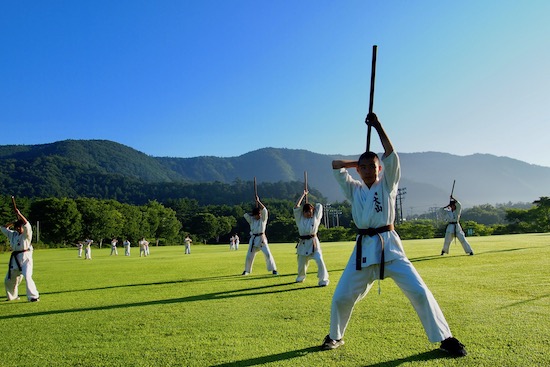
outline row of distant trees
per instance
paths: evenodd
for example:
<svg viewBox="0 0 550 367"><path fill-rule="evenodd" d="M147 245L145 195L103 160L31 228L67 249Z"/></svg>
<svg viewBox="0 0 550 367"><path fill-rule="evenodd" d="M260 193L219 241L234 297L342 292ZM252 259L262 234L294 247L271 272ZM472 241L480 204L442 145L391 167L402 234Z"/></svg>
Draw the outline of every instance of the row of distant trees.
<svg viewBox="0 0 550 367"><path fill-rule="evenodd" d="M40 199L18 198L18 207L34 226L35 242L42 247L73 246L78 241L91 237L99 246L113 238L128 239L135 244L142 237L161 245L181 244L186 234L192 235L195 243L227 243L232 235L237 234L243 241L248 239L249 227L242 215L252 210L252 202L235 205L199 205L197 200L184 198L168 200L164 203L150 201L143 205L133 205L111 200L88 198L52 198ZM550 232L550 198L542 197L527 208L507 208L503 206L494 207L488 204L464 210L461 223L467 234L480 236L498 234L537 232ZM325 205L325 214L319 232L320 239L327 242L353 240L355 236L355 226L352 219L350 203L344 202ZM292 200L262 199L269 211L269 220L267 232L270 242L294 242L298 235L292 211L294 204ZM396 224L397 231L403 239L443 237L446 224L438 217L428 215ZM10 197L0 197L0 222L5 223L15 220ZM7 243L4 236L3 242L5 247Z"/></svg>

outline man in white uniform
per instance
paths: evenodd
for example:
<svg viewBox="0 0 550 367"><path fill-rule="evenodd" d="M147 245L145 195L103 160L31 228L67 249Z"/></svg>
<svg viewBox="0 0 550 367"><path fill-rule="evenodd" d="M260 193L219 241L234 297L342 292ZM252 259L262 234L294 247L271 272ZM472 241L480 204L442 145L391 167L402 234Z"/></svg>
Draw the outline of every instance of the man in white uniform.
<svg viewBox="0 0 550 367"><path fill-rule="evenodd" d="M191 247L192 240L189 235L187 235L184 240L185 250L185 254L191 254L190 245Z"/></svg>
<svg viewBox="0 0 550 367"><path fill-rule="evenodd" d="M91 252L91 245L93 242L94 241L90 239L86 239L85 244L86 245L85 250L85 259L89 259L90 260L92 259Z"/></svg>
<svg viewBox="0 0 550 367"><path fill-rule="evenodd" d="M323 215L323 207L319 202L314 206L306 202L302 208L301 204L308 192L305 190L297 202L293 210L300 237L297 247L298 274L295 282L302 282L305 280L309 262L312 258L316 261L318 269L318 286L327 286L329 283L329 276L323 258L320 242L317 236L318 229Z"/></svg>
<svg viewBox="0 0 550 367"><path fill-rule="evenodd" d="M235 250L238 250L240 242L240 239L238 235L236 234L234 235L235 245Z"/></svg>
<svg viewBox="0 0 550 367"><path fill-rule="evenodd" d="M463 231L459 222L462 209L460 202L451 196L449 205L443 208L446 215L446 219L448 223L446 230L443 248L441 254L442 255L449 252L449 247L454 237L458 238L465 252L470 255L474 255L473 251L470 245L466 239Z"/></svg>
<svg viewBox="0 0 550 367"><path fill-rule="evenodd" d="M78 241L76 245L76 246L78 250L78 257L81 258L82 256L83 248L84 246L82 242L80 241Z"/></svg>
<svg viewBox="0 0 550 367"><path fill-rule="evenodd" d="M123 244L125 251L125 256L130 256L130 254L131 242L127 239L125 239L123 243Z"/></svg>
<svg viewBox="0 0 550 367"><path fill-rule="evenodd" d="M144 256L147 257L148 253L148 246L149 242L143 237L142 238L139 242L140 250L140 257Z"/></svg>
<svg viewBox="0 0 550 367"><path fill-rule="evenodd" d="M360 300L365 297L376 280L391 278L403 292L412 304L420 319L430 342L441 342L440 348L454 356L465 356L466 351L461 343L453 337L443 314L437 302L405 254L399 237L393 227L395 216L395 201L400 175L399 158L376 115L372 113L367 116L366 123L377 131L384 149L382 163L374 152L366 152L356 161L348 161L336 160L332 162L335 177L341 187L346 198L352 205L352 217L359 230L356 246L335 290L332 301L329 335L326 336L321 348L325 350L335 349L344 344L343 337L355 305ZM356 168L362 181L354 180L345 168Z"/></svg>
<svg viewBox="0 0 550 367"><path fill-rule="evenodd" d="M245 212L244 217L250 226L250 234L249 247L245 262L245 269L241 275L247 275L251 273L254 260L257 252L262 251L265 257L267 269L275 275L279 274L277 273L275 261L270 251L265 233L268 217L268 210L260 201L258 196L256 196L256 200L257 206L253 209L252 214L246 213Z"/></svg>
<svg viewBox="0 0 550 367"><path fill-rule="evenodd" d="M18 220L14 223L9 223L4 226L0 227L0 229L8 238L12 251L8 264L9 268L5 280L5 288L7 296L7 300L10 301L19 299L18 292L18 288L24 276L26 283L26 294L28 301L33 302L39 301L39 293L33 279L33 246L31 245L32 235L32 228L30 224L17 208L16 213ZM13 226L13 231L9 228Z"/></svg>
<svg viewBox="0 0 550 367"><path fill-rule="evenodd" d="M113 238L111 242L111 251L110 256L114 254L117 255L118 255L117 246L118 240L115 238Z"/></svg>

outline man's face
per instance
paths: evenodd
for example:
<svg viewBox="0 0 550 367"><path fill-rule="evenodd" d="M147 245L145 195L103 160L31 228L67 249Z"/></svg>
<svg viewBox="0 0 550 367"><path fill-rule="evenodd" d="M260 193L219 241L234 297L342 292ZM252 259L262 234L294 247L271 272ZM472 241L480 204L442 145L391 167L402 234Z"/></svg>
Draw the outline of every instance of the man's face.
<svg viewBox="0 0 550 367"><path fill-rule="evenodd" d="M378 180L379 172L381 171L381 167L377 158L373 156L373 158L362 159L362 160L358 162L357 172L365 184L369 187L373 184Z"/></svg>
<svg viewBox="0 0 550 367"><path fill-rule="evenodd" d="M310 208L311 209L308 209L303 212L303 216L306 218L312 218L314 213L314 210Z"/></svg>
<svg viewBox="0 0 550 367"><path fill-rule="evenodd" d="M18 226L14 227L14 230L20 234L24 233L23 232L23 230L21 226Z"/></svg>

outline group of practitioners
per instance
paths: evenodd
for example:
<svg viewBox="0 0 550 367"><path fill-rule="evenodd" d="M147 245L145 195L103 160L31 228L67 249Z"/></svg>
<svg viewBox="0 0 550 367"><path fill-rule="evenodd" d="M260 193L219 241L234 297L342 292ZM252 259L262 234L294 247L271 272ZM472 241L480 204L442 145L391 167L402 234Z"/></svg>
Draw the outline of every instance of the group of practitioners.
<svg viewBox="0 0 550 367"><path fill-rule="evenodd" d="M352 205L352 218L358 229L355 247L335 289L332 300L329 332L321 345L321 350L333 350L345 344L343 338L356 304L366 296L376 281L380 290L380 282L390 277L406 296L416 312L430 342L440 344L440 349L455 358L467 355L466 347L454 337L439 305L431 292L406 255L400 238L394 227L396 198L401 174L399 157L383 127L374 113L369 113L365 121L368 126L376 130L384 149L382 158L370 151L363 153L358 160L336 160L332 162L333 174L345 197ZM322 216L322 205L301 204L308 191L304 191L293 210L300 237L297 246L298 274L295 282L301 282L305 280L308 263L313 258L318 265L318 286L326 286L329 281L317 232ZM256 195L256 205L251 214L246 213L244 217L250 225L250 237L243 275L250 275L256 252L263 251L268 271L278 275L276 264L269 248L265 233L269 211ZM457 200L451 196L450 204L445 209L448 213L448 223L442 255L448 252L452 237L458 237L466 253L474 255L458 222L461 208ZM361 180L355 180L347 170L355 168Z"/></svg>
<svg viewBox="0 0 550 367"><path fill-rule="evenodd" d="M78 252L78 257L81 258L83 250L84 250L86 260L92 260L91 250L91 246L94 241L90 239L87 239L83 241L79 241L76 245ZM143 236L138 243L140 248L140 257L149 255L149 243ZM111 249L110 256L114 255L117 256L118 254L117 246L118 242L119 242L117 238L113 238L110 243L111 245ZM123 242L125 252L125 256L130 256L131 252L131 243L127 238Z"/></svg>
<svg viewBox="0 0 550 367"><path fill-rule="evenodd" d="M367 151L356 160L332 160L333 174L347 200L351 202L353 220L358 229L355 246L336 287L332 298L329 330L320 347L323 351L335 349L345 344L343 338L355 305L366 296L376 281L380 290L380 282L390 277L410 301L420 320L430 343L440 343L440 349L455 357L465 356L467 353L463 344L454 337L439 305L405 253L399 236L394 228L396 195L401 174L399 157L375 113L369 113L365 122L378 133L384 152L381 158L375 153ZM17 210L17 222L7 224L0 229L9 239L12 249L5 285L8 301L18 299L18 286L25 276L28 301L39 301L39 294L32 277L32 229L25 217ZM299 234L299 238L296 248L298 266L296 282L304 282L310 259L317 263L318 286L329 285L329 275L323 259L321 246L317 233L323 214L322 204L302 204L308 193L305 189L294 208L294 215ZM255 200L256 204L251 213L243 215L250 227L250 237L243 275L251 274L255 256L260 251L264 254L267 270L274 275L278 274L277 267L269 247L265 232L268 219L268 210L256 194ZM449 222L442 255L449 252L450 239L456 236L460 240L466 253L473 255L473 251L465 239L458 222L461 208L457 200L451 196L451 202L446 208L449 213ZM148 256L148 243L143 237L140 243L140 255ZM355 168L361 180L355 180L347 170ZM88 249L93 241L86 240L86 257L92 259ZM186 253L190 253L191 238L185 239ZM239 237L232 236L232 246L237 250ZM117 240L113 238L111 254L117 254L116 248ZM130 255L130 242L125 240L126 255Z"/></svg>
<svg viewBox="0 0 550 367"><path fill-rule="evenodd" d="M234 234L230 239L230 245L229 249L232 250L238 250L240 242L240 238L239 237L237 234Z"/></svg>

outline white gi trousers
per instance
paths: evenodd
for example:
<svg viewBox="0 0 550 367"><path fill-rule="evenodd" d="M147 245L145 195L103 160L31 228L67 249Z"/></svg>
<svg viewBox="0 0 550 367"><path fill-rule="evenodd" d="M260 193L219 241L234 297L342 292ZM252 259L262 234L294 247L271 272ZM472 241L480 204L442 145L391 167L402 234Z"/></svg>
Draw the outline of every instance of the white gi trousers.
<svg viewBox="0 0 550 367"><path fill-rule="evenodd" d="M90 259L90 260L92 259L91 254L91 248L87 247L85 250L85 259Z"/></svg>
<svg viewBox="0 0 550 367"><path fill-rule="evenodd" d="M465 253L469 253L473 252L472 248L466 239L463 231L459 223L455 224L450 222L447 226L445 236L444 243L442 251L443 252L448 254L450 246L454 237L456 236L461 244Z"/></svg>
<svg viewBox="0 0 550 367"><path fill-rule="evenodd" d="M437 302L412 264L407 258L391 260L385 264L384 278L391 278L408 298L420 319L430 342L439 342L453 335ZM355 248L350 259L339 281L332 300L329 338L336 340L342 339L351 316L355 304L366 296L374 283L380 276L380 266L377 264L366 267L361 270L356 270L355 257Z"/></svg>
<svg viewBox="0 0 550 367"><path fill-rule="evenodd" d="M262 235L263 236L252 236L249 242L249 246L247 254L245 261L245 272L251 274L253 265L256 254L258 251L262 251L264 255L266 263L267 270L271 272L276 270L276 266L275 261L270 251L266 238Z"/></svg>
<svg viewBox="0 0 550 367"><path fill-rule="evenodd" d="M297 255L298 265L298 274L295 282L301 282L305 280L307 272L308 265L310 260L312 259L316 262L318 269L317 276L319 281L319 285L329 285L329 275L327 270L322 256L322 252L317 250L312 253L314 254L306 255Z"/></svg>
<svg viewBox="0 0 550 367"><path fill-rule="evenodd" d="M14 300L18 298L18 288L24 276L26 283L26 296L29 301L33 298L39 298L39 293L32 277L33 273L33 263L32 250L15 255L21 266L21 272L16 264L16 260L14 257L8 266L12 266L8 271L5 278L5 288L8 301L9 300Z"/></svg>

